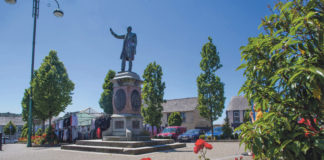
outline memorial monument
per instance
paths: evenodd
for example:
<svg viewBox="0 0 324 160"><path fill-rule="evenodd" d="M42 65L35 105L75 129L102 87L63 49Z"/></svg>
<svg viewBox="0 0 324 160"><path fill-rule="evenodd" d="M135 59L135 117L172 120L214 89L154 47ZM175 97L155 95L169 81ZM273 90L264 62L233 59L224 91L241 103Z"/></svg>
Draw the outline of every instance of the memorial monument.
<svg viewBox="0 0 324 160"><path fill-rule="evenodd" d="M187 145L183 143L174 143L174 139L151 139L150 136L145 134L145 130L143 127L143 118L141 115L141 87L142 81L139 75L132 71L132 62L136 53L137 39L136 34L131 32L132 28L128 26L126 35L118 35L110 28L111 34L116 38L123 39L123 46L120 58L122 60L121 71L116 74L112 81L113 83L113 98L112 102L113 106L113 114L111 117L110 128L102 132L102 139L98 140L80 140L76 141L76 144L68 145L62 145L60 149L74 150L89 151L109 153L132 154L140 154L163 150L185 147ZM128 71L125 71L126 60L129 62Z"/></svg>
<svg viewBox="0 0 324 160"><path fill-rule="evenodd" d="M113 84L113 114L111 117L111 126L108 130L103 132L103 140L121 140L119 141L128 140L150 140L150 137L143 135L143 118L141 115L141 86L142 82L138 74L132 71L132 62L136 53L137 38L136 34L131 32L132 28L129 26L125 35L117 35L110 27L110 31L113 36L118 39L123 39L123 46L120 58L122 60L121 69L112 80ZM128 71L125 71L126 60L129 62Z"/></svg>

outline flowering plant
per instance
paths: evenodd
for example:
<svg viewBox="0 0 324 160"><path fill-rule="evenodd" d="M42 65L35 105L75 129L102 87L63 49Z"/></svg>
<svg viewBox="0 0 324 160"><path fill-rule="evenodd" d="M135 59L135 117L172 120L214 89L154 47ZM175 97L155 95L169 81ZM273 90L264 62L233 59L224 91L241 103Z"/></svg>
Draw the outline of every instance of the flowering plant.
<svg viewBox="0 0 324 160"><path fill-rule="evenodd" d="M196 155L199 151L200 155L198 156L200 160L202 159L204 160L208 160L210 159L206 157L207 149L211 150L213 148L211 144L208 143L201 139L199 139L195 142L194 153L196 153Z"/></svg>
<svg viewBox="0 0 324 160"><path fill-rule="evenodd" d="M147 158L143 158L140 160L150 160L152 159L148 157Z"/></svg>

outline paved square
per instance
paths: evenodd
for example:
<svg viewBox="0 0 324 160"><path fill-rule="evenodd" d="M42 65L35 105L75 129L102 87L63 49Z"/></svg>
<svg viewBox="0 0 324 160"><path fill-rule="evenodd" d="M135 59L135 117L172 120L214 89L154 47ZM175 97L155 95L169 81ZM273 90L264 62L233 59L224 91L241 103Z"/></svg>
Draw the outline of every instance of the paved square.
<svg viewBox="0 0 324 160"><path fill-rule="evenodd" d="M25 144L5 144L3 147L3 151L0 151L0 160L140 160L141 158L148 157L152 158L152 160L198 160L198 155L193 152L194 143L187 143L187 147L173 150L164 151L145 154L139 155L127 155L104 153L88 152L61 150L60 147L37 147L27 148ZM209 158L212 160L234 160L235 157L239 157L244 151L244 146L239 147L239 142L216 142L212 143L213 149L208 151L207 156ZM244 160L249 160L253 157L249 156L244 156Z"/></svg>

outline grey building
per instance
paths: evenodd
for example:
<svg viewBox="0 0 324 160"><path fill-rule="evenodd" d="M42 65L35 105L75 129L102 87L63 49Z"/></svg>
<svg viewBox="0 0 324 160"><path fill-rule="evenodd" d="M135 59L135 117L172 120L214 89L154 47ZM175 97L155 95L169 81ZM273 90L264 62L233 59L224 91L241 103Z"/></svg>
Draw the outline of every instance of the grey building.
<svg viewBox="0 0 324 160"><path fill-rule="evenodd" d="M20 137L22 130L22 128L25 123L22 119L22 115L21 114L5 113L0 113L0 132L3 133L3 137L4 135L4 130L4 126L10 122L8 121L12 121L12 123L16 125L16 130L17 128L16 134L12 136L12 139L18 139ZM10 136L6 135L5 136L9 136L8 137Z"/></svg>
<svg viewBox="0 0 324 160"><path fill-rule="evenodd" d="M233 96L226 110L226 116L228 117L229 121L231 127L235 128L239 126L239 125L243 123L244 115L247 110L251 108L247 100L244 96Z"/></svg>
<svg viewBox="0 0 324 160"><path fill-rule="evenodd" d="M171 113L174 112L180 112L183 121L181 126L188 128L186 129L205 128L210 127L210 122L200 116L199 111L197 108L198 106L198 98L196 97L191 97L193 98L188 98L176 99L168 100L164 103L162 104L163 108L162 115L163 113L162 122L162 126L164 127L168 126L168 124L167 120Z"/></svg>

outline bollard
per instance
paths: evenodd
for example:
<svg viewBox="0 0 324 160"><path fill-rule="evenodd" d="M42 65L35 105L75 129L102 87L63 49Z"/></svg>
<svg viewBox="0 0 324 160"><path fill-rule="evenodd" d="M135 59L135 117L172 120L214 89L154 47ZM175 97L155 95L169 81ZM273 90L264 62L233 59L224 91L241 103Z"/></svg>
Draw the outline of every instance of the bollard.
<svg viewBox="0 0 324 160"><path fill-rule="evenodd" d="M2 133L0 133L0 151L2 151Z"/></svg>

